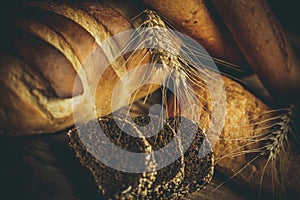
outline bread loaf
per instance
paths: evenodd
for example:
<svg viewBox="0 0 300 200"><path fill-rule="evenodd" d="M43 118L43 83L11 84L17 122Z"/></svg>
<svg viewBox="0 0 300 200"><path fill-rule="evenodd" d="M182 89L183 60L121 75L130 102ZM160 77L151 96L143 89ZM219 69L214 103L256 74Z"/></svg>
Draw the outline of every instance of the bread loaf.
<svg viewBox="0 0 300 200"><path fill-rule="evenodd" d="M195 115L196 108L199 108L197 118L200 128L206 133L208 138L213 138L209 141L213 144L213 149L215 156L216 169L243 185L251 189L273 191L278 194L286 192L297 191L294 181L299 178L299 173L295 173L291 176L290 172L300 164L298 160L299 155L292 150L290 139L294 135L290 131L292 116L293 110L288 108L273 110L250 93L238 83L226 77L222 77L226 94L226 106L223 112L225 112L224 127L220 133L214 132L214 126L218 126L223 121L214 121L211 125L213 110L222 105L218 102L213 102L211 96L211 92L219 92L219 90L209 91L205 85L210 84L207 82L199 76L196 80L197 85L193 84L193 91L198 99L197 103L191 105L187 102L180 102L174 95L169 99L168 116L181 116L189 118ZM209 134L208 129L213 130ZM222 113L217 114L222 116Z"/></svg>
<svg viewBox="0 0 300 200"><path fill-rule="evenodd" d="M181 198L195 191L203 188L211 180L213 172L213 156L204 136L195 123L183 118L173 118L167 119L159 131L156 133L157 126L162 120L156 116L150 120L150 116L140 116L132 119L139 126L132 126L132 123L125 119L116 117L113 119L102 118L90 122L68 132L71 146L82 164L90 171L94 178L102 199L176 199ZM180 152L179 156L174 161L167 165L161 166L164 161L171 159L177 154L173 152ZM188 139L191 142L185 152L182 152L183 145ZM119 147L113 150L119 152L112 154L111 149L107 142ZM208 153L204 156L199 158L198 154L204 149ZM157 134L150 137L142 137L153 131ZM186 137L179 136L179 126L184 135L190 135ZM133 137L128 134L129 133L138 133L140 137ZM135 157L128 158L128 152L135 153ZM165 147L173 141L172 148ZM110 139L106 140L101 136L103 134ZM127 126L126 130L120 128ZM126 151L120 151L119 148L121 148ZM159 153L152 153L159 150Z"/></svg>
<svg viewBox="0 0 300 200"><path fill-rule="evenodd" d="M246 2L231 0L213 0L212 2L220 14L238 45L247 59L251 66L260 78L271 95L278 103L294 103L299 100L300 88L300 64L292 49L289 41L286 36L284 31L274 15L266 0L244 1Z"/></svg>
<svg viewBox="0 0 300 200"><path fill-rule="evenodd" d="M155 9L165 17L179 30L193 38L203 46L209 54L220 59L236 64L240 64L244 62L243 56L226 29L226 27L222 24L222 20L218 19L211 6L208 1L198 0L181 1L179 0L143 0L148 4Z"/></svg>
<svg viewBox="0 0 300 200"><path fill-rule="evenodd" d="M109 46L103 46L102 41L108 40L114 35L132 29L131 23L117 11L103 3L80 3L34 2L16 8L14 13L6 19L5 31L1 33L1 65L0 86L3 95L0 100L0 133L14 135L35 134L53 132L69 127L74 123L73 116L73 104L74 100L82 98L87 99L87 91L91 88L85 88L94 85L95 111L97 117L104 116L112 112L111 101L113 90L116 83L129 71L136 68L141 64L150 62L150 54L145 50L140 50L122 55L121 48L128 42L129 36L109 40ZM131 101L138 99L157 89L160 86L151 84L140 88L135 96ZM80 73L85 73L87 80L83 80ZM125 105L129 102L120 102L120 107ZM161 76L157 74L153 76L153 80ZM144 74L139 74L141 79Z"/></svg>

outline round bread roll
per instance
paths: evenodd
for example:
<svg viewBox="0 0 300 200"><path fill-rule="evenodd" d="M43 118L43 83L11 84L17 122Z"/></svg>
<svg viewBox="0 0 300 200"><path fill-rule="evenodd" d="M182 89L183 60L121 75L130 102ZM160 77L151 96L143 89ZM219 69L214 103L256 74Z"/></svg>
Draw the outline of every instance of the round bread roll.
<svg viewBox="0 0 300 200"><path fill-rule="evenodd" d="M117 108L111 106L112 96L116 83L124 81L122 77L132 69L149 62L151 55L146 49L122 54L121 49L129 39L130 35L110 39L114 35L129 30L133 28L130 22L116 10L102 3L81 3L33 2L19 7L7 20L6 30L1 33L0 86L2 93L0 101L0 134L15 135L36 134L53 132L67 128L74 124L73 115L77 105L73 102L80 99L84 106L88 98L94 98L95 116L99 117L107 115ZM131 101L139 99L156 90L160 86L149 84L139 88ZM152 80L161 79L161 75L157 73L152 76ZM119 107L124 106L130 102L118 102ZM141 72L135 78L142 78L146 75ZM93 90L93 96L89 97L89 90ZM86 110L79 110L83 116ZM106 43L102 41L110 41Z"/></svg>

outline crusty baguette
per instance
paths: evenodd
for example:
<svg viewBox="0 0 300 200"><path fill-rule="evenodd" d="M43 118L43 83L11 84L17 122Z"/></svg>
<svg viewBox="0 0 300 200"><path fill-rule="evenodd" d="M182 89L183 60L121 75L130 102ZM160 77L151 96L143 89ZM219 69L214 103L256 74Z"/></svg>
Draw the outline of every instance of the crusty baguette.
<svg viewBox="0 0 300 200"><path fill-rule="evenodd" d="M155 9L173 23L179 30L188 35L194 39L202 45L207 51L209 53L215 57L237 64L243 63L243 57L240 51L232 39L225 27L220 24L215 18L211 11L207 6L207 2L200 0L191 0L187 1L173 0L143 0L148 4Z"/></svg>
<svg viewBox="0 0 300 200"><path fill-rule="evenodd" d="M115 72L119 77L123 76L126 72L126 70L123 66L125 65L125 61L123 57L119 57L118 56L116 60L112 60L119 50L116 45L114 40L110 40L110 46L103 46L103 41L108 39L112 36L107 29L103 25L99 19L99 15L94 11L101 8L101 4L93 5L89 6L87 5L85 9L80 8L77 4L72 5L57 3L48 3L40 2L38 3L32 3L33 6L36 6L42 9L48 10L55 13L66 17L77 23L90 33L94 37L96 42L101 48L104 52L107 58ZM123 30L124 31L127 29Z"/></svg>
<svg viewBox="0 0 300 200"><path fill-rule="evenodd" d="M128 20L117 11L111 7L101 3L101 7L94 7L94 4L85 2L86 3L76 3L76 6L86 10L89 14L93 15L112 35L122 32L125 30L128 30L132 28L132 26ZM122 41L116 41L118 46L118 43L121 47L122 45ZM125 40L129 38L124 38L124 40ZM121 39L123 38L119 38L117 39Z"/></svg>
<svg viewBox="0 0 300 200"><path fill-rule="evenodd" d="M300 89L300 67L299 62L293 51L289 42L283 30L271 10L269 6L265 0L242 1L230 0L212 0L215 6L225 22L237 43L252 67L266 87L271 95L277 100L277 104L280 100L285 103L293 103L299 99Z"/></svg>
<svg viewBox="0 0 300 200"><path fill-rule="evenodd" d="M39 77L36 73L32 72L31 68L18 58L1 52L1 84L0 84L2 96L0 100L1 106L1 128L2 133L16 134L16 132L11 132L11 128L15 131L19 130L25 132L19 132L19 134L26 133L26 129L37 133L41 131L49 131L58 129L62 129L72 124L72 118L67 109L71 106L71 102L69 100L51 99L51 94L48 93L47 88L44 84L44 80ZM55 105L55 109L50 107ZM46 99L45 95L50 96Z"/></svg>
<svg viewBox="0 0 300 200"><path fill-rule="evenodd" d="M40 73L47 81L57 96L63 98L72 96L73 85L69 84L60 84L65 81L70 83L74 83L76 72L73 68L69 60L59 51L54 47L45 41L18 28L7 27L6 31L7 33L1 40L6 40L2 44L3 51L7 51L17 56L30 65L34 69ZM82 87L80 90L78 86L76 94L82 93ZM53 63L48 60L56 60L57 62ZM69 76L65 78L64 74L69 74ZM54 73L57 76L53 76ZM44 59L46 57L49 59Z"/></svg>
<svg viewBox="0 0 300 200"><path fill-rule="evenodd" d="M129 70L134 69L141 64L148 63L151 55L147 50L140 50L120 56L113 60L114 56L120 53L120 49L126 41L124 37L118 40L110 39L110 47L103 45L102 41L108 39L113 35L131 29L130 22L118 12L104 4L98 3L80 3L34 2L18 8L9 21L6 33L1 33L3 42L1 46L1 86L4 96L9 97L0 99L1 115L1 134L20 135L53 132L69 127L74 123L73 114L73 101L81 98L87 101L87 85L97 85L94 92L96 117L108 115L116 108L111 107L112 95L115 85ZM132 102L158 89L158 85L149 84L140 88ZM107 67L103 73L99 78L100 67ZM160 74L156 73L151 79L161 78ZM87 74L87 79L82 79L82 71ZM131 102L121 101L119 107ZM140 72L140 80L145 75ZM82 110L84 118L85 110Z"/></svg>

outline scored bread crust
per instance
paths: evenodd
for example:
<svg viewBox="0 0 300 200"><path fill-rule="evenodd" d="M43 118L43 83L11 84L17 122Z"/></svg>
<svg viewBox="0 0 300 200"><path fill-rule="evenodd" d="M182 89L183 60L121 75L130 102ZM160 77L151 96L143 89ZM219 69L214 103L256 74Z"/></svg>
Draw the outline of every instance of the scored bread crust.
<svg viewBox="0 0 300 200"><path fill-rule="evenodd" d="M30 68L17 57L7 54L1 53L1 66L9 66L0 68L1 74L6 76L0 76L2 97L0 100L1 108L0 116L1 120L1 126L3 133L10 133L11 129L20 127L23 129L38 133L41 130L46 131L50 131L53 129L60 129L65 128L66 125L71 125L72 120L67 109L66 113L63 109L67 107L72 102L56 99L46 98L43 94L43 81L35 74L23 68ZM54 104L56 109L51 109L51 105ZM12 132L13 136L16 132ZM49 103L45 100L51 101Z"/></svg>
<svg viewBox="0 0 300 200"><path fill-rule="evenodd" d="M50 2L49 3L41 2L36 3L31 4L40 8L48 10L57 14L62 15L68 18L77 23L90 33L94 37L96 42L101 48L105 54L111 62L111 65L119 77L122 77L126 73L126 69L124 69L125 61L123 57L118 57L116 61L109 59L115 57L110 54L117 54L119 50L116 46L113 40L110 40L110 46L103 46L101 41L108 39L112 36L99 20L97 20L97 15L91 15L89 12L90 9L96 9L99 5L101 8L101 4L95 4L86 8L86 11L77 7L77 3L72 5Z"/></svg>
<svg viewBox="0 0 300 200"><path fill-rule="evenodd" d="M81 68L81 64L79 59L71 47L61 35L57 33L47 26L45 25L30 19L26 19L22 18L24 19L19 19L15 20L17 26L19 27L28 33L34 36L39 38L49 44L50 44L56 49L60 52L64 54L63 55L70 63L72 67L72 71L75 70L76 72ZM72 85L67 84L65 85L69 85L69 87L70 91L66 92L65 91L67 97L72 97L73 89ZM53 67L51 67L51 63L48 62L50 66L44 68L43 70L49 70ZM62 95L60 95L60 90L56 90L59 97L65 97ZM58 82L56 85L58 87L62 84ZM74 73L71 75L76 76ZM62 68L60 65L58 68ZM71 68L70 70L67 71L71 71ZM63 76L62 79L64 78Z"/></svg>
<svg viewBox="0 0 300 200"><path fill-rule="evenodd" d="M62 98L71 97L72 93L73 85L69 84L61 84L64 83L74 83L76 72L73 68L69 60L67 60L63 53L59 51L54 47L40 38L37 37L17 27L8 27L6 31L10 34L4 39L9 41L2 43L3 51L10 53L18 57L29 65L32 69L37 71L40 75L44 77L45 81L44 82L49 85L49 90L53 90L53 93L56 93L57 96ZM82 93L82 87L80 90L78 86L78 93ZM56 60L56 62L48 62L52 60ZM69 76L65 76L65 74L69 74ZM54 73L57 76L53 76Z"/></svg>
<svg viewBox="0 0 300 200"><path fill-rule="evenodd" d="M104 4L101 4L101 6L94 7L94 3L83 2L81 3L77 3L76 6L83 9L91 15L95 17L105 28L111 35L115 35L116 34L121 33L125 30L129 30L133 28L129 21L124 18L124 16L120 15L120 13L112 8ZM129 38L129 36L124 38L116 37L114 38L117 46L121 49L124 44Z"/></svg>
<svg viewBox="0 0 300 200"><path fill-rule="evenodd" d="M115 85L128 70L134 69L140 64L149 63L151 54L146 50L138 50L129 55L121 55L113 62L109 62L113 55L120 52L119 47L125 42L110 40L110 47L106 47L101 44L102 41L108 39L114 34L128 30L132 28L128 20L115 10L99 3L87 3L71 4L48 2L35 2L26 5L17 11L10 20L10 25L16 30L7 43L6 47L1 48L1 76L0 80L1 90L6 98L2 97L0 101L0 134L17 135L48 133L64 129L74 124L73 113L73 101L86 95L83 81L97 81L95 96L96 116L101 117L109 114L113 111L111 107L112 93ZM143 97L156 90L159 86L150 84L141 88L133 101ZM109 65L100 77L96 77L97 73L90 72L89 67L97 69L105 64ZM43 44L40 55L38 50L40 46L31 46L29 42L16 41L21 34L24 41L32 41L36 44ZM83 80L79 73L83 69L87 74L88 80ZM153 79L161 79L161 74L155 73ZM129 102L121 102L119 106L124 106ZM27 78L25 83L24 77L37 77L35 81L33 78ZM26 47L34 54L26 53ZM57 70L52 70L52 66L56 66ZM80 79L75 81L78 73ZM46 56L48 51L51 60ZM113 16L110 22L109 14ZM61 69L66 71L58 71Z"/></svg>

